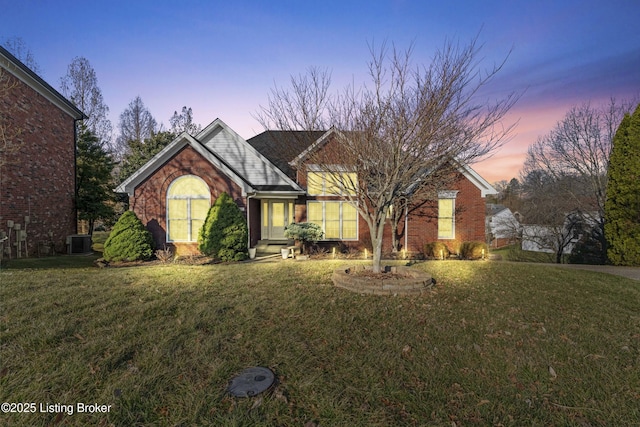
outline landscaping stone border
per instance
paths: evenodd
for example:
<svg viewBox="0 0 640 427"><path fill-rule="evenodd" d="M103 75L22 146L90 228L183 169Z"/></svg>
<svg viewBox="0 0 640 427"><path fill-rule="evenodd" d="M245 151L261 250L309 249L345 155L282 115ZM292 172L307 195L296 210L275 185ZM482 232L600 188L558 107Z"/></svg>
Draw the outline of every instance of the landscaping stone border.
<svg viewBox="0 0 640 427"><path fill-rule="evenodd" d="M332 280L335 286L363 294L388 295L396 295L419 294L427 291L432 288L435 282L431 276L425 272L404 266L388 266L384 267L386 273L396 273L405 277L397 277L397 275L392 275L388 278L378 278L367 276L359 276L353 273L359 271L370 270L372 266L356 266L354 267L345 267L334 270Z"/></svg>

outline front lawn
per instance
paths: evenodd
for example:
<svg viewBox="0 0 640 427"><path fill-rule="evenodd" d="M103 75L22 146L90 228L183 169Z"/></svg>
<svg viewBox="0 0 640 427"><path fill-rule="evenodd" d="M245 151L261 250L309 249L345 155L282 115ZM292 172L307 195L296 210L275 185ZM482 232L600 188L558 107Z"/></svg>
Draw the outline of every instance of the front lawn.
<svg viewBox="0 0 640 427"><path fill-rule="evenodd" d="M36 403L36 413L0 413L1 425L207 426L269 425L372 426L407 425L463 426L472 425L635 425L640 416L640 285L636 281L591 272L506 263L446 261L427 262L414 266L428 271L438 280L434 291L417 297L362 296L331 286L330 270L346 261L287 261L196 266L176 265L97 269L4 269L0 273L0 402ZM250 366L267 366L275 372L279 383L270 392L253 398L232 398L224 392L230 378ZM112 405L107 413L76 413L78 403ZM68 406L76 409L71 415L56 409ZM40 403L55 410L40 413Z"/></svg>

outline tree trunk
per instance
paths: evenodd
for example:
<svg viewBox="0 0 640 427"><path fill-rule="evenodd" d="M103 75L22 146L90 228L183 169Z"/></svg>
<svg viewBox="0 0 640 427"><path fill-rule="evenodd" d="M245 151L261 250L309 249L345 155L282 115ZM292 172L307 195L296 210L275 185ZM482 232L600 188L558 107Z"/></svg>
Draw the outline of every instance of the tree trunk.
<svg viewBox="0 0 640 427"><path fill-rule="evenodd" d="M92 237L94 229L95 219L89 219L88 222L88 232L87 234Z"/></svg>
<svg viewBox="0 0 640 427"><path fill-rule="evenodd" d="M400 241L404 234L405 230L401 233L398 232L399 227L400 219L394 215L392 218L392 228L391 232L392 238L392 252L400 252Z"/></svg>
<svg viewBox="0 0 640 427"><path fill-rule="evenodd" d="M372 269L373 273L380 273L382 270L382 248L384 228L385 223L384 218L380 223L371 228L370 235L371 233L372 249Z"/></svg>

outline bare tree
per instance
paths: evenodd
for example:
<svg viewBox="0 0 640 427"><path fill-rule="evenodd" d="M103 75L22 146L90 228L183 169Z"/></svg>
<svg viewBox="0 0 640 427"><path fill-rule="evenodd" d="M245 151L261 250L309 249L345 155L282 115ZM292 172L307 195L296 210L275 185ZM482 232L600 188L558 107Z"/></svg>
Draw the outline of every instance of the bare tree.
<svg viewBox="0 0 640 427"><path fill-rule="evenodd" d="M512 95L492 103L479 97L479 92L500 70L502 63L483 73L477 58L480 49L475 38L467 47L448 42L437 52L428 66L414 67L411 60L413 48L401 52L395 48L370 49L371 59L368 65L370 82L359 88L352 86L334 95L329 93L330 76L327 71L312 69L306 75L291 79L292 87L288 90L276 88L270 93L268 106L262 108L257 120L267 129L315 131L334 127L338 135L335 142L307 153L307 162L332 177L333 184L369 226L372 248L374 273L381 271L382 238L389 207L402 198L410 200L418 188L435 184L431 172L450 165L472 162L492 152L503 143L512 126L501 126L503 117L517 99Z"/></svg>
<svg viewBox="0 0 640 427"><path fill-rule="evenodd" d="M61 88L61 92L82 111L89 117L84 120L84 124L92 133L98 137L101 143L111 149L112 129L111 121L107 117L109 112L109 108L104 102L95 71L87 59L83 57L75 57L68 67L67 74L60 79Z"/></svg>
<svg viewBox="0 0 640 427"><path fill-rule="evenodd" d="M533 170L542 170L555 179L560 179L565 176L580 177L588 189L591 197L587 200L581 197L585 189L569 188L568 196L575 200L576 206L584 211L595 211L599 214L603 213L606 187L607 168L614 134L621 119L630 108L630 104L611 100L608 105L593 107L588 103L572 108L550 133L540 138L528 150L523 171L525 175Z"/></svg>
<svg viewBox="0 0 640 427"><path fill-rule="evenodd" d="M3 40L1 44L9 51L19 60L34 72L39 75L41 71L39 65L36 61L34 56L32 52L21 37L11 37Z"/></svg>
<svg viewBox="0 0 640 427"><path fill-rule="evenodd" d="M626 112L630 111L632 104L628 102L620 103L612 99L607 104L595 108L588 103L572 108L550 133L538 139L528 150L522 174L525 177L537 171L545 174L553 184L554 192L542 188L543 193L552 194L553 199L548 197L536 204L533 210L538 216L554 208L560 199L564 208L563 215L573 210L578 211L586 223L599 225L602 249L607 247L604 238L604 209L607 181L607 171L613 137L620 121Z"/></svg>
<svg viewBox="0 0 640 427"><path fill-rule="evenodd" d="M119 123L120 133L117 139L118 146L122 147L119 151L127 152L129 141L141 142L148 138L151 138L157 130L157 125L156 121L144 104L140 96L137 96L121 114Z"/></svg>
<svg viewBox="0 0 640 427"><path fill-rule="evenodd" d="M572 198L566 197L567 193L584 187L576 177L566 175L561 177L554 176L543 170L534 170L522 176L521 180L524 197L522 216L523 227L522 236L524 250L527 241L535 244L539 249L552 252L557 263L562 263L562 256L576 239L584 223L583 214L576 206Z"/></svg>
<svg viewBox="0 0 640 427"><path fill-rule="evenodd" d="M191 135L195 135L199 133L202 129L201 125L193 122L193 113L192 108L183 106L180 114L175 110L173 116L169 120L171 127L170 131L176 135L186 132Z"/></svg>

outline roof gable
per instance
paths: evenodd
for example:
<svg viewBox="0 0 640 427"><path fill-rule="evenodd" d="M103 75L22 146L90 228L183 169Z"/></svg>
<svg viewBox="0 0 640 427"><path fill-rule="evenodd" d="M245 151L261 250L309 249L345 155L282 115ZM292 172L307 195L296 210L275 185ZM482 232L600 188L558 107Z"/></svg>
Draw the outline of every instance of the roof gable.
<svg viewBox="0 0 640 427"><path fill-rule="evenodd" d="M117 187L114 192L125 193L133 195L135 188L139 185L167 162L186 146L190 146L212 164L224 173L245 192L252 192L251 185L233 170L222 160L186 132L184 132L153 157L139 169Z"/></svg>
<svg viewBox="0 0 640 427"><path fill-rule="evenodd" d="M34 72L4 48L0 45L0 67L10 73L31 88L44 97L75 120L80 120L85 119L88 117L70 101L62 95Z"/></svg>
<svg viewBox="0 0 640 427"><path fill-rule="evenodd" d="M216 119L196 136L197 140L222 159L241 176L247 180L256 188L290 187L298 191L302 191L298 186L287 174L277 167L264 155L246 141L219 119Z"/></svg>
<svg viewBox="0 0 640 427"><path fill-rule="evenodd" d="M458 169L463 175L481 191L481 197L485 197L488 195L493 195L498 194L497 190L487 181L468 165L461 164Z"/></svg>
<svg viewBox="0 0 640 427"><path fill-rule="evenodd" d="M185 132L180 135L116 188L115 191L133 195L135 188L178 153L181 149L188 145L225 174L242 189L244 194L253 193L259 191L285 191L304 192L297 184L290 179L223 122L217 118L196 136L194 137Z"/></svg>
<svg viewBox="0 0 640 427"><path fill-rule="evenodd" d="M322 132L316 140L308 146L293 159L289 162L291 166L292 165L298 165L304 162L309 156L312 153L320 148L328 142L329 142L332 136L342 134L333 128L329 130Z"/></svg>

